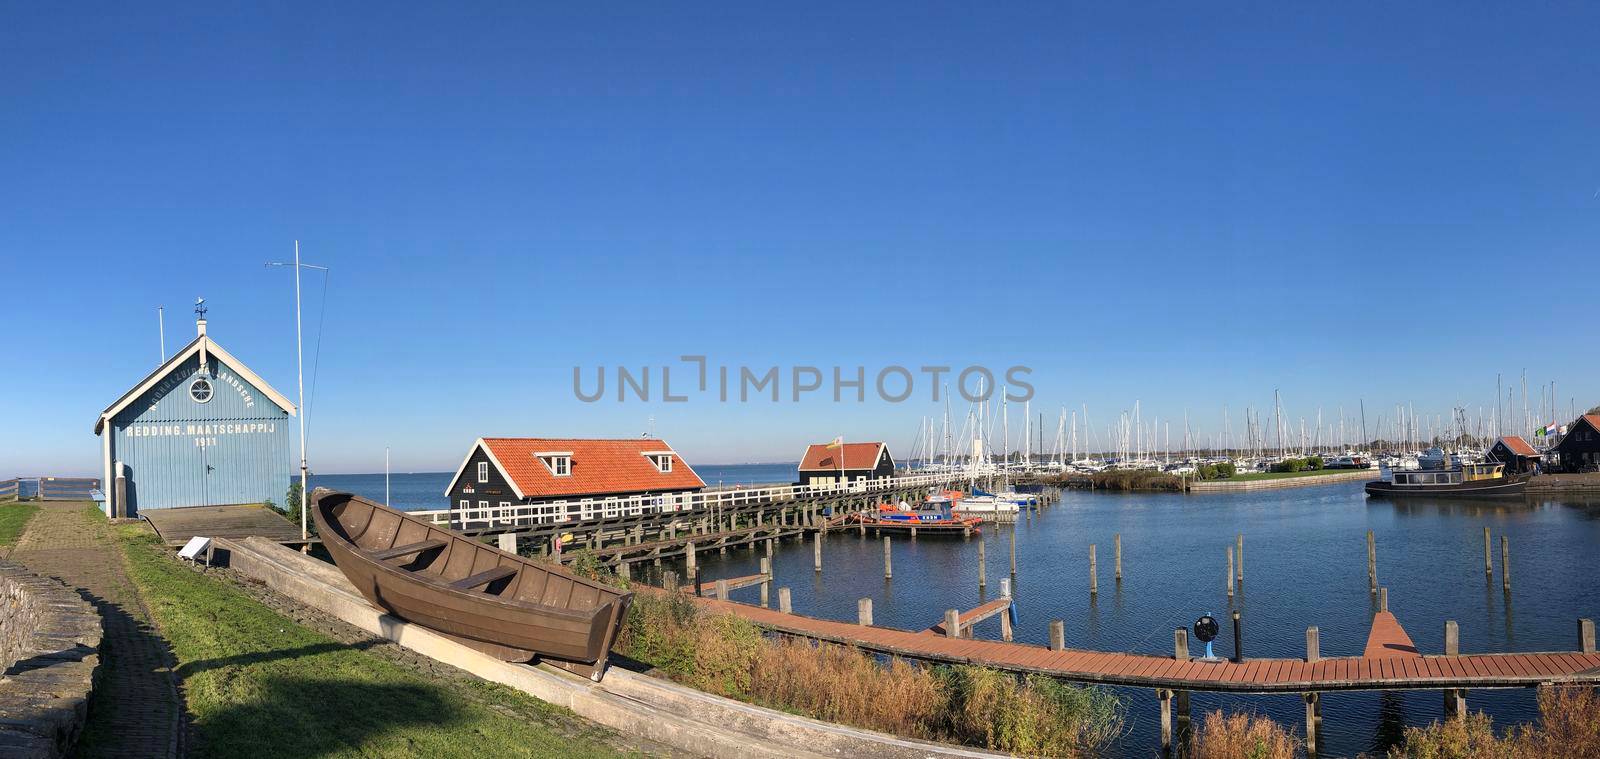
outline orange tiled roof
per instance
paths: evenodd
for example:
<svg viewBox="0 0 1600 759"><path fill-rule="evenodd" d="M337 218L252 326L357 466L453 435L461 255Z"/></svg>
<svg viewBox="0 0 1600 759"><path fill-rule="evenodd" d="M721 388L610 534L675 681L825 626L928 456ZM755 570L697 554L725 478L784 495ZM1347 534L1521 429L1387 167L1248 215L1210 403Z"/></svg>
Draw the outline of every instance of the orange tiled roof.
<svg viewBox="0 0 1600 759"><path fill-rule="evenodd" d="M482 442L524 498L541 498L672 491L703 488L705 484L687 463L663 441L649 438L622 439L484 438ZM556 477L536 453L571 453L571 474ZM646 453L670 453L673 458L671 472L660 472Z"/></svg>
<svg viewBox="0 0 1600 759"><path fill-rule="evenodd" d="M1538 453L1522 436L1510 435L1501 437L1500 440L1512 453L1524 456L1538 456Z"/></svg>
<svg viewBox="0 0 1600 759"><path fill-rule="evenodd" d="M828 448L826 444L813 444L808 447L799 466L800 471L815 470L837 470L842 468L848 470L870 470L876 466L884 444L880 442L843 443L843 467L840 463L840 448Z"/></svg>

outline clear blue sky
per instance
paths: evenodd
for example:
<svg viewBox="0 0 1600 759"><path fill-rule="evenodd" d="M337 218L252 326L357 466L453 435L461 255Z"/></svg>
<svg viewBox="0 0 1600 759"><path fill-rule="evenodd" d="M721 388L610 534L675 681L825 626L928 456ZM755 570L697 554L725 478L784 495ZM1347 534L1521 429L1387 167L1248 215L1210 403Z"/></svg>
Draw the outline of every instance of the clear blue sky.
<svg viewBox="0 0 1600 759"><path fill-rule="evenodd" d="M205 295L215 338L292 397L294 369L289 273L262 267L301 239L306 260L334 267L312 417L313 457L322 471L379 471L387 444L399 470L451 469L477 435L633 436L655 415L657 431L694 462L795 459L804 440L884 438L903 449L933 403L580 404L571 393L571 367L663 365L691 353L728 365L1030 364L1038 411L1087 403L1098 427L1140 399L1144 413L1220 428L1221 406L1266 408L1279 387L1291 420L1366 402L1369 421L1402 401L1433 413L1492 404L1496 371L1557 384L1562 406L1600 404L1592 297L1600 251L1600 9L1591 4L1407 4L1115 7L1105 4L803 4L784 10L729 3L405 8L389 4L273 4L268 8L9 5L0 15L0 235L8 367L0 376L0 475L95 471L94 416L156 362L155 306L167 306L169 347L193 335L187 305ZM308 277L308 339L315 343L319 289Z"/></svg>

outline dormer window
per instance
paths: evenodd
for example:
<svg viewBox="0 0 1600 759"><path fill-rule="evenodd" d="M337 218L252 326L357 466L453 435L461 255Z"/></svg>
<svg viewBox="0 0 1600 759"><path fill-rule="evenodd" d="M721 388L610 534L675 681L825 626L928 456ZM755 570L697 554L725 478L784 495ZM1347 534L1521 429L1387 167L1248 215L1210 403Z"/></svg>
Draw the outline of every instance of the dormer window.
<svg viewBox="0 0 1600 759"><path fill-rule="evenodd" d="M571 452L543 452L535 454L546 466L552 475L560 477L571 475Z"/></svg>
<svg viewBox="0 0 1600 759"><path fill-rule="evenodd" d="M658 471L662 473L668 473L672 472L673 464L673 453L669 451L646 451L641 454L648 458Z"/></svg>

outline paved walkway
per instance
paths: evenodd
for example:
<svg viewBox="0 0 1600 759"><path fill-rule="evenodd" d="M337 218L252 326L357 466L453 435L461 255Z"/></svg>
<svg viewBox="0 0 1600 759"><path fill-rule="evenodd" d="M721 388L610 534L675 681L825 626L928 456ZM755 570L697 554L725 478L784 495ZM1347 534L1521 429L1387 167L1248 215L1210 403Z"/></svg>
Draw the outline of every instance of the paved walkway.
<svg viewBox="0 0 1600 759"><path fill-rule="evenodd" d="M166 642L156 630L135 586L127 576L123 557L106 522L93 514L88 503L44 503L10 553L10 559L40 574L56 577L80 593L101 612L104 624L101 679L91 699L89 716L79 754L127 757L176 757L185 755L187 722L173 670L174 661Z"/></svg>

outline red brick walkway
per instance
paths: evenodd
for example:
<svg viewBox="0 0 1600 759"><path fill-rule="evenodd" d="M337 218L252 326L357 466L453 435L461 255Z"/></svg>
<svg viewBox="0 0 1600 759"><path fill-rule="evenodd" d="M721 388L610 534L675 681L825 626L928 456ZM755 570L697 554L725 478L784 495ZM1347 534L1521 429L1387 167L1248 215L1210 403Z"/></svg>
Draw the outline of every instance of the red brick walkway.
<svg viewBox="0 0 1600 759"><path fill-rule="evenodd" d="M138 592L126 574L123 556L112 535L110 525L83 503L45 503L28 525L9 558L42 575L53 576L77 591L100 611L104 625L101 677L90 700L88 720L78 746L78 756L153 757L185 756L187 723L183 702L173 672L174 661L166 642L155 628Z"/></svg>

